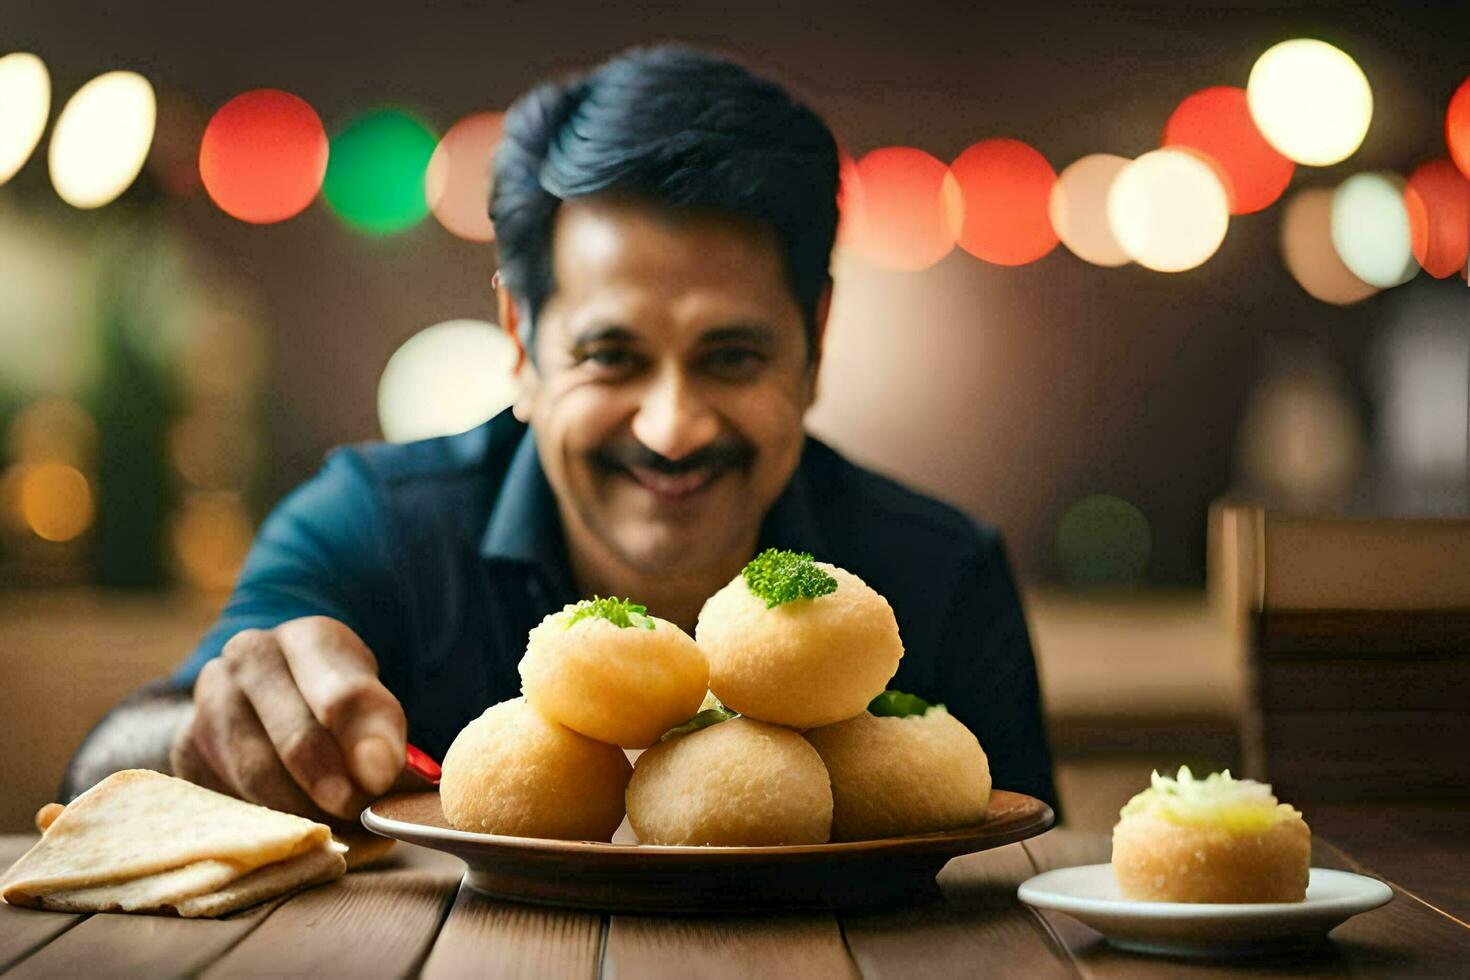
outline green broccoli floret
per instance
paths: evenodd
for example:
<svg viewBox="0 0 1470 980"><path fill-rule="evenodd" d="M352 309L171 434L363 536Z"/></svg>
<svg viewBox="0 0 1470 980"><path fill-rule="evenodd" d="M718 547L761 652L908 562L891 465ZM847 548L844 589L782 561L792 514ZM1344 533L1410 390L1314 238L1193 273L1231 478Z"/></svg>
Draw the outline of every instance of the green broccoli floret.
<svg viewBox="0 0 1470 980"><path fill-rule="evenodd" d="M773 548L768 548L745 566L742 575L752 593L764 600L768 609L798 599L812 599L835 592L837 588L837 580L815 564L811 554Z"/></svg>
<svg viewBox="0 0 1470 980"><path fill-rule="evenodd" d="M564 607L563 612L570 613L564 624L564 628L568 628L585 619L598 618L606 620L621 628L636 627L651 630L655 629L655 621L647 613L646 607L626 599L595 597Z"/></svg>
<svg viewBox="0 0 1470 980"><path fill-rule="evenodd" d="M925 714L933 706L917 696L896 690L886 690L874 698L868 706L868 712L875 716L905 717Z"/></svg>

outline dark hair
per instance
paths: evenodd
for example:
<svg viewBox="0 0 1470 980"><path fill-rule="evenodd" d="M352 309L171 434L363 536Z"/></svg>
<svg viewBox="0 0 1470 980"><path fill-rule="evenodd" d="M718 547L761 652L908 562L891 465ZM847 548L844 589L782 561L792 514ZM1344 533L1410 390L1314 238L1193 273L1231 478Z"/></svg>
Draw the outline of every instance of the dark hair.
<svg viewBox="0 0 1470 980"><path fill-rule="evenodd" d="M588 73L568 80L543 83L519 99L507 112L502 140L495 156L490 215L495 224L502 280L520 303L530 329L552 291L551 234L557 207L564 200L602 192L629 192L666 205L719 209L752 218L774 229L783 252L790 285L806 321L809 351L815 349L815 310L827 278L837 223L838 150L833 133L817 115L776 84L725 58L681 45L667 44L626 50Z"/></svg>

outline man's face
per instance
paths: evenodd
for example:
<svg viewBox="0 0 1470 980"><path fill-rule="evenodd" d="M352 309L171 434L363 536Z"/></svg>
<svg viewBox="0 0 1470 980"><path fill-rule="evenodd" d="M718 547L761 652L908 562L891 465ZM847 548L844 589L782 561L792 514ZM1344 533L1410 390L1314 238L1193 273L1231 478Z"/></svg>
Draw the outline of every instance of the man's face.
<svg viewBox="0 0 1470 980"><path fill-rule="evenodd" d="M790 480L803 445L803 415L813 400L817 358L809 356L801 312L788 284L775 236L751 221L707 212L679 213L630 199L582 198L560 207L553 234L554 289L533 329L535 369L528 367L516 414L532 425L543 467L557 497L570 544L587 543L640 573L693 569L747 558L766 512Z"/></svg>

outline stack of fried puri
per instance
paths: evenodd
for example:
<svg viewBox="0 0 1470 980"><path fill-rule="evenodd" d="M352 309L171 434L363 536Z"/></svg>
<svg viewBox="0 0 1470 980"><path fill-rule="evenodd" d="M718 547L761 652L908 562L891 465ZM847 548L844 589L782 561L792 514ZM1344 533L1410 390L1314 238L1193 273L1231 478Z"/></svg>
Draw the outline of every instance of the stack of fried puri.
<svg viewBox="0 0 1470 980"><path fill-rule="evenodd" d="M64 808L46 828L41 840L16 862L0 881L0 893L7 903L72 912L156 912L192 917L225 915L303 887L335 879L345 873L344 847L334 842L327 825L237 800L180 779L145 770L126 770L109 776Z"/></svg>
<svg viewBox="0 0 1470 980"><path fill-rule="evenodd" d="M645 608L621 599L594 599L571 605L549 616L530 632L526 652L520 664L524 697L496 704L462 730L444 757L440 793L442 811L453 826L474 832L608 842L622 820L632 767L623 749L644 748L697 711L706 693L708 671L705 658L691 638L675 624L646 614Z"/></svg>

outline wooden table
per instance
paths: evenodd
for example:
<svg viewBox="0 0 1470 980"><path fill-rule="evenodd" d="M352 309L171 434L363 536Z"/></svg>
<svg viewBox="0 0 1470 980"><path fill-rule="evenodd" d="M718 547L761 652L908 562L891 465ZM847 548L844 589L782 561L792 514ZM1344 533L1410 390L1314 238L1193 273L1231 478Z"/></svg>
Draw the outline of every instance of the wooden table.
<svg viewBox="0 0 1470 980"><path fill-rule="evenodd" d="M1470 969L1470 925L1396 885L1394 902L1338 927L1325 947L1301 960L1233 965L1149 958L1112 950L1091 930L1062 915L1033 912L1015 899L1017 884L1043 869L1108 860L1107 836L1055 830L1035 840L953 860L940 877L944 900L907 910L853 915L656 918L555 910L491 900L459 887L462 864L444 855L407 847L384 869L364 872L226 920L196 920L116 914L81 916L0 906L0 969L6 977L69 976L351 976L644 978L755 977L1213 977L1233 975L1464 977ZM1313 865L1364 871L1354 860L1327 843L1316 844ZM0 864L7 865L35 840L33 835L0 836Z"/></svg>

